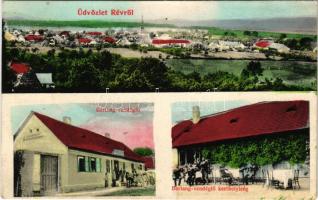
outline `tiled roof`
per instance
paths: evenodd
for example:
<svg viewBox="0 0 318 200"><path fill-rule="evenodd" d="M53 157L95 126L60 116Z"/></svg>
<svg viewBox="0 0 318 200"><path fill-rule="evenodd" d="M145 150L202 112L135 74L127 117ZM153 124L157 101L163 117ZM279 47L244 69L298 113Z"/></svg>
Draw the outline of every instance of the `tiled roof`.
<svg viewBox="0 0 318 200"><path fill-rule="evenodd" d="M179 123L172 128L172 137L173 147L177 147L197 144L208 143L225 140L256 136L261 135L282 133L299 129L309 128L309 102L305 101L277 101L275 102L265 102L244 106L227 111L202 118L197 124L193 124L191 120L186 120Z"/></svg>
<svg viewBox="0 0 318 200"><path fill-rule="evenodd" d="M124 152L124 158L140 162L143 162L142 158L125 145L122 143L103 136L101 135L85 129L77 127L49 117L36 112L34 112L34 115L45 124L60 141L65 145L70 148L84 150L99 153L116 156L119 156L116 154L114 155L113 152L119 150Z"/></svg>

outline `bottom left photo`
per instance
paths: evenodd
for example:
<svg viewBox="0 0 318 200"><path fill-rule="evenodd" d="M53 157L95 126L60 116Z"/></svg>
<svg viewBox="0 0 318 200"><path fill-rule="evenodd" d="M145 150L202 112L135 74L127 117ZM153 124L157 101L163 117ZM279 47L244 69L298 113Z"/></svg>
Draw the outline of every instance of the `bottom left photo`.
<svg viewBox="0 0 318 200"><path fill-rule="evenodd" d="M53 196L64 197L73 196L155 196L155 162L153 132L153 103L107 103L91 104L79 103L75 104L64 104L28 105L11 107L11 128L14 140L14 197Z"/></svg>

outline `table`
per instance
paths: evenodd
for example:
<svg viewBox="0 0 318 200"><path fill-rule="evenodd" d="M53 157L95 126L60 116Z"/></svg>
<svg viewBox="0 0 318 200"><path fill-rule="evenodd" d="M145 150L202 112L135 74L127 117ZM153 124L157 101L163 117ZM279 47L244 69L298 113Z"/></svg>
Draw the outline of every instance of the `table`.
<svg viewBox="0 0 318 200"><path fill-rule="evenodd" d="M283 183L285 189L286 188L288 187L288 180L291 179L291 181L294 177L294 171L291 169L277 169L273 170L273 179L276 180L277 180Z"/></svg>

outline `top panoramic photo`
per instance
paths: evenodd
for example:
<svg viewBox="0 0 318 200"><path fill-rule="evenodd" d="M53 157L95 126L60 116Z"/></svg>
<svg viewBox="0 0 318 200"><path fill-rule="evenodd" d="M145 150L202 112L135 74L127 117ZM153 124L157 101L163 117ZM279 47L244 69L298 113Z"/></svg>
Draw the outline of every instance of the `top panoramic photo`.
<svg viewBox="0 0 318 200"><path fill-rule="evenodd" d="M231 91L315 91L317 87L317 38L316 1L195 1L154 1L121 1L80 1L35 1L31 3L23 1L3 1L2 54L2 93L51 93L94 92L98 93L133 92L208 92Z"/></svg>

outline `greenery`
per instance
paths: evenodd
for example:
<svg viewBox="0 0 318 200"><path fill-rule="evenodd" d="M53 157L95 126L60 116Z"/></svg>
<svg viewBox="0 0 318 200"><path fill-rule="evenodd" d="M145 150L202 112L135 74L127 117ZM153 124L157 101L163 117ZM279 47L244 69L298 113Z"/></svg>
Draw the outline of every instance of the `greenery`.
<svg viewBox="0 0 318 200"><path fill-rule="evenodd" d="M252 139L241 141L237 141L212 145L210 145L202 150L202 155L213 163L217 163L235 168L239 168L245 165L249 164L253 164L259 166L270 164L276 164L282 161L287 161L292 164L300 163L304 162L308 153L309 149L306 148L306 141L309 141L309 133L304 133L299 132L297 133L281 136L279 135L263 137L263 138Z"/></svg>
<svg viewBox="0 0 318 200"><path fill-rule="evenodd" d="M275 38L277 39L282 38L282 33L274 32L259 31L237 30L225 29L214 27L197 27L195 28L202 29L208 29L209 34L211 35L215 35L233 37L240 40L249 40L257 37L260 38ZM309 38L316 40L316 36L314 35L308 34L288 33L283 33L285 37L283 38L289 38L298 39L306 37Z"/></svg>
<svg viewBox="0 0 318 200"><path fill-rule="evenodd" d="M258 61L261 65L262 70L262 74L257 75L259 84L266 82L266 79L271 80L282 79L285 85L297 85L298 87L311 88L310 90L316 90L316 62L290 61ZM226 71L228 77L231 74L236 75L232 78L242 76L242 71L248 66L251 61L245 60L219 60L197 59L170 59L165 61L169 68L177 72L181 72L183 74L188 75L194 72L200 73L201 78L210 74L215 74L221 71L224 76Z"/></svg>
<svg viewBox="0 0 318 200"><path fill-rule="evenodd" d="M124 58L119 55L111 53L105 50L94 52L90 49L85 51L82 47L78 50L60 49L58 52L53 49L46 53L36 52L31 52L27 49L13 48L5 48L3 54L6 61L2 68L7 67L9 61L14 60L30 64L34 72L39 73L53 73L53 80L56 86L53 92L105 92L105 88L110 88L110 92L154 92L157 87L163 92L176 91L204 91L211 90L215 88L219 91L264 91L269 90L290 91L308 91L313 90L314 85L310 87L298 85L287 85L280 77L272 78L264 78L257 72L253 72L254 68L247 68L248 62L245 67L248 73L244 75L240 73L226 72L222 70L202 75L195 71L187 74L169 67L163 62L155 58ZM30 90L25 92L42 92L30 87ZM10 92L12 88L9 85L4 91ZM8 80L10 83L14 80Z"/></svg>
<svg viewBox="0 0 318 200"><path fill-rule="evenodd" d="M137 154L141 156L150 156L154 155L154 153L152 149L147 147L137 147L139 148L135 148L133 151Z"/></svg>

